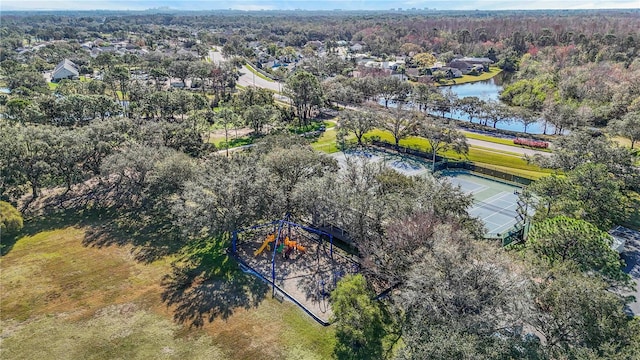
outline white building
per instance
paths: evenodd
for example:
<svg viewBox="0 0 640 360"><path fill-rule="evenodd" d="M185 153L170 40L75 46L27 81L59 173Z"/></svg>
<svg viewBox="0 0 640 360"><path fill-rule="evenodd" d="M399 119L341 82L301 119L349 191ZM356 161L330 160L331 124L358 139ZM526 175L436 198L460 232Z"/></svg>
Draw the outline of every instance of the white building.
<svg viewBox="0 0 640 360"><path fill-rule="evenodd" d="M79 76L78 66L69 60L65 59L59 63L55 68L52 73L52 81L55 82L59 81L63 79L71 79L78 78Z"/></svg>

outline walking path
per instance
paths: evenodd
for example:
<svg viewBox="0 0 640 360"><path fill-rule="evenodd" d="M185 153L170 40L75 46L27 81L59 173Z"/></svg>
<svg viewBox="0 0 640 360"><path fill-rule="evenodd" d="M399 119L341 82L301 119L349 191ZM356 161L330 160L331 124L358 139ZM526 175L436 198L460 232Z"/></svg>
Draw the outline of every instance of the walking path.
<svg viewBox="0 0 640 360"><path fill-rule="evenodd" d="M495 143L487 141L467 138L468 144L473 146L489 148L497 150L515 153L523 155L533 156L534 155L551 156L552 153L531 149L519 147L520 146L510 146L508 145Z"/></svg>

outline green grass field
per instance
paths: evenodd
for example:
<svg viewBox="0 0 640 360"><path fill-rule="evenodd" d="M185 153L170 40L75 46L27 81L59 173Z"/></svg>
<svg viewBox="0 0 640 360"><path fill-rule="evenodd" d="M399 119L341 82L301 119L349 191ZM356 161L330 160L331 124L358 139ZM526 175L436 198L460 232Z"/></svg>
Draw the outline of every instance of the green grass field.
<svg viewBox="0 0 640 360"><path fill-rule="evenodd" d="M333 329L320 326L291 302L281 303L267 296L255 306L237 308L224 320L219 317L197 329L173 320L178 308L166 305L162 300L164 277L172 271L170 258L163 258L150 263L142 263L135 260L136 249L130 245L83 246L96 223L89 222L74 226L60 225L19 238L8 253L2 257L2 276L0 280L0 310L2 341L2 358L11 359L63 358L70 359L187 359L330 359L334 344ZM247 276L238 270L231 259L223 251L220 255L212 254L213 261L221 261L231 269L225 281ZM27 223L26 228L34 228L33 223Z"/></svg>
<svg viewBox="0 0 640 360"><path fill-rule="evenodd" d="M451 159L460 160L468 160L481 165L499 169L508 173L534 179L546 176L551 173L551 170L541 168L527 163L519 154L480 147L470 146L467 157L451 151L439 154ZM424 151L430 151L430 147L425 139L418 137L409 137L400 141L401 146L411 147L420 149ZM393 137L390 132L381 130L375 130L366 134L366 137L378 136L381 140L392 143L394 142Z"/></svg>
<svg viewBox="0 0 640 360"><path fill-rule="evenodd" d="M334 153L340 151L336 143L336 131L334 127L325 131L318 139L311 143L312 148L318 151L321 151L325 153Z"/></svg>
<svg viewBox="0 0 640 360"><path fill-rule="evenodd" d="M485 135L463 130L462 132L467 138L485 141L493 143L511 146L515 147L526 148L547 152L552 152L548 149L543 149L526 146L514 144L513 140L502 138Z"/></svg>
<svg viewBox="0 0 640 360"><path fill-rule="evenodd" d="M251 144L254 142L254 138L249 136L241 137L230 139L228 142L228 147L229 149L242 146ZM223 136L222 138L213 139L212 142L218 149L225 149L227 146Z"/></svg>
<svg viewBox="0 0 640 360"><path fill-rule="evenodd" d="M448 85L456 85L475 82L487 80L495 76L503 70L496 67L490 67L488 72L484 72L481 74L476 76L472 75L464 75L460 78L453 79L449 80L445 80L440 84L436 84L441 86Z"/></svg>

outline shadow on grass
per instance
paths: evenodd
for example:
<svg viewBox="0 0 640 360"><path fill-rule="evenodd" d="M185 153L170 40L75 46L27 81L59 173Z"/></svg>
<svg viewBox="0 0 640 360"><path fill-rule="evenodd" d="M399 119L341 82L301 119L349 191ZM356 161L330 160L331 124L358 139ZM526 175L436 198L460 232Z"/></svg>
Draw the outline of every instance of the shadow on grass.
<svg viewBox="0 0 640 360"><path fill-rule="evenodd" d="M174 321L194 327L201 327L207 322L211 322L218 318L227 319L237 309L242 308L247 309L258 306L265 297L268 291L268 287L255 277L246 275L239 270L236 262L227 254L228 240L219 238L200 241L189 245L183 249L183 257L173 264L171 273L165 276L161 284L163 288L162 299L169 306L174 307Z"/></svg>
<svg viewBox="0 0 640 360"><path fill-rule="evenodd" d="M136 261L148 263L165 256L179 254L178 260L172 265L171 272L164 277L161 283L163 289L162 300L168 306L173 307L175 321L192 326L199 327L218 318L226 319L237 309L247 309L258 306L268 292L268 287L258 279L244 274L240 271L237 263L225 252L229 244L229 239L210 239L187 243L177 228L171 223L170 213L125 211L115 208L98 210L68 210L48 213L32 220L27 220L23 229L18 235L1 239L1 255L7 254L21 237L35 235L41 232L75 226L87 228L83 245L100 248L114 245L119 246L132 245Z"/></svg>
<svg viewBox="0 0 640 360"><path fill-rule="evenodd" d="M168 212L154 212L147 213L131 211L132 212L122 212L115 216L111 220L93 224L89 228L83 241L83 245L101 248L102 247L115 245L119 246L134 245L133 253L136 260L145 263L149 263L168 255L177 253L185 244L182 235L177 227L172 223Z"/></svg>
<svg viewBox="0 0 640 360"><path fill-rule="evenodd" d="M59 229L71 226L83 226L92 225L106 220L115 216L108 210L73 210L69 209L47 213L46 215L35 217L31 219L25 219L24 226L22 230L16 234L8 236L3 235L0 239L0 255L4 256L9 253L17 241L22 237L35 235L41 232Z"/></svg>

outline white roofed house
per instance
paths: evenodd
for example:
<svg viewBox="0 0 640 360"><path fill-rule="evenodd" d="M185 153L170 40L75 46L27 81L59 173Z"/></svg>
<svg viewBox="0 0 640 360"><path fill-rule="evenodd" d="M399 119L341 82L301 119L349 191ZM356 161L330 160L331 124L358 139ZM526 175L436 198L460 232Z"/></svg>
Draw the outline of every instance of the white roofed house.
<svg viewBox="0 0 640 360"><path fill-rule="evenodd" d="M52 81L55 82L59 81L63 79L74 79L79 77L79 70L78 66L69 60L68 59L64 59L56 66L52 73Z"/></svg>

